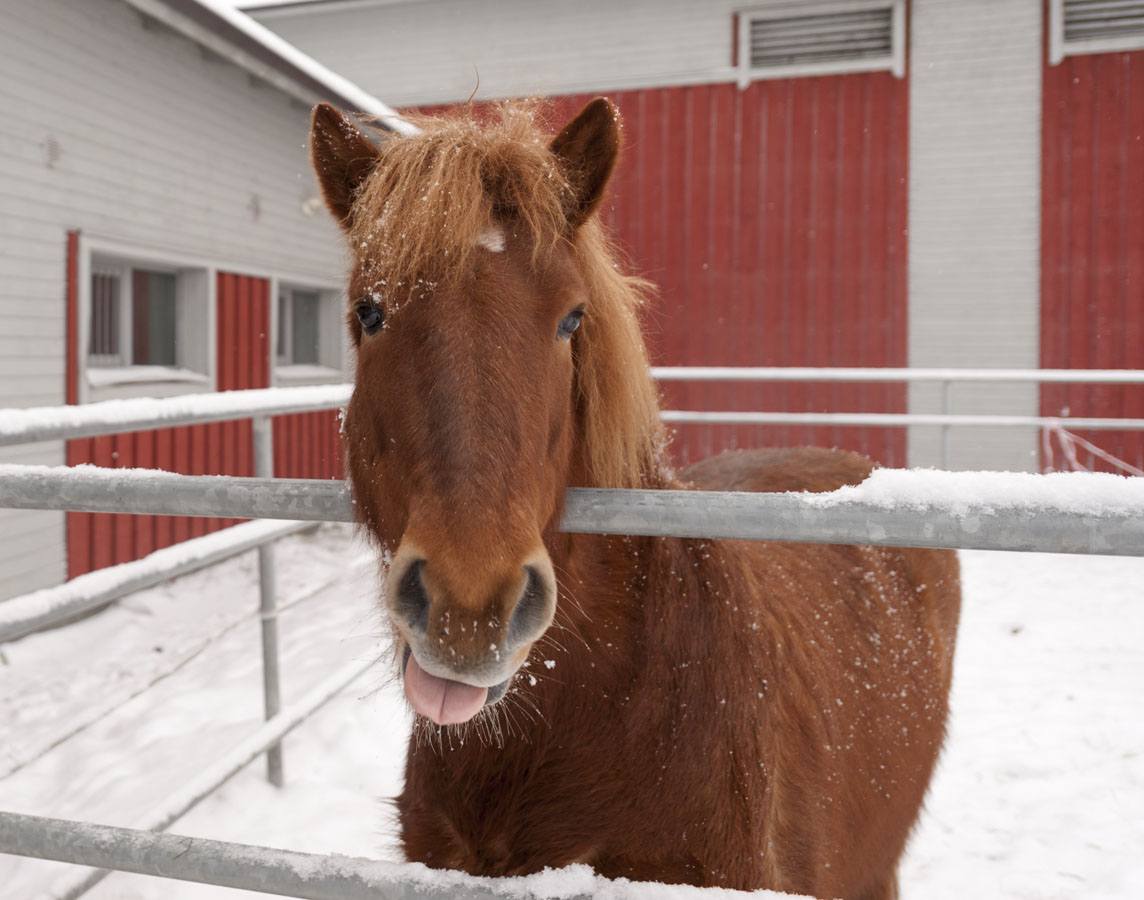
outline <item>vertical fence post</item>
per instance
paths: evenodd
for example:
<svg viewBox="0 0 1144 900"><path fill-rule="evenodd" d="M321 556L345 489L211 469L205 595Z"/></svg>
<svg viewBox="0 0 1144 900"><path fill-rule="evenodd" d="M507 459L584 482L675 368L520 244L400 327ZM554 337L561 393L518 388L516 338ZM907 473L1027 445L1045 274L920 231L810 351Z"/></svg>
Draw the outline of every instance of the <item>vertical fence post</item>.
<svg viewBox="0 0 1144 900"><path fill-rule="evenodd" d="M948 470L950 454L950 427L947 423L941 426L941 468ZM941 415L950 415L950 396L951 382L944 379L941 383Z"/></svg>
<svg viewBox="0 0 1144 900"><path fill-rule="evenodd" d="M275 567L273 543L266 543L258 548L259 571L260 608L265 717L268 721L280 711L279 649ZM262 416L253 418L254 474L261 478L273 478L273 434L271 417ZM276 788L284 785L282 747L280 742L269 747L267 754L267 778Z"/></svg>

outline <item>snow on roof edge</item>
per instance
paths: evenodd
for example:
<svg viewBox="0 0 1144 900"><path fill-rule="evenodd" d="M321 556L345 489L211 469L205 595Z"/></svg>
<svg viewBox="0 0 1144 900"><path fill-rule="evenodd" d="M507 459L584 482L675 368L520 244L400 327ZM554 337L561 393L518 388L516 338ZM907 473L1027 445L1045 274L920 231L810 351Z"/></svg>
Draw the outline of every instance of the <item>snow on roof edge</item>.
<svg viewBox="0 0 1144 900"><path fill-rule="evenodd" d="M352 108L347 111L360 113L376 118L383 127L405 136L418 133L417 127L403 119L397 111L350 80L328 68L243 12L229 5L223 0L184 0L184 4L198 8L209 17L225 24L259 46L263 50L279 60L303 78L324 88ZM127 1L147 12L146 7L169 6L174 13L180 4L165 0L146 2L139 0ZM218 38L232 45L241 53L243 49L224 33L216 33Z"/></svg>
<svg viewBox="0 0 1144 900"><path fill-rule="evenodd" d="M238 29L295 68L349 101L356 107L356 111L375 117L387 127L401 135L411 135L419 132L416 127L402 118L395 110L354 83L325 66L243 12L219 0L195 0L196 3Z"/></svg>

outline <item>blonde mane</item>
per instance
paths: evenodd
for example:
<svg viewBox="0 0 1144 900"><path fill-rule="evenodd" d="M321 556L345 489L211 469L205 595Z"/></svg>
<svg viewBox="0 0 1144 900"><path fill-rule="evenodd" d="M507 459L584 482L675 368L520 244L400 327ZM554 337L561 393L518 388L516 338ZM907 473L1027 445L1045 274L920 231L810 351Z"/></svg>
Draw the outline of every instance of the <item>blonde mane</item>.
<svg viewBox="0 0 1144 900"><path fill-rule="evenodd" d="M386 137L380 142L379 161L357 195L349 225L349 237L364 285L378 302L391 307L413 300L465 271L486 230L511 221L532 236L535 262L562 242L570 241L588 292L586 324L575 337L582 462L592 487L636 487L660 480L664 437L655 387L651 378L637 313L650 288L647 282L620 272L615 253L595 215L569 236L565 210L572 191L539 123L537 105L516 103L499 106L490 121L478 121L472 113L450 118L422 117L415 120L422 132L408 137Z"/></svg>

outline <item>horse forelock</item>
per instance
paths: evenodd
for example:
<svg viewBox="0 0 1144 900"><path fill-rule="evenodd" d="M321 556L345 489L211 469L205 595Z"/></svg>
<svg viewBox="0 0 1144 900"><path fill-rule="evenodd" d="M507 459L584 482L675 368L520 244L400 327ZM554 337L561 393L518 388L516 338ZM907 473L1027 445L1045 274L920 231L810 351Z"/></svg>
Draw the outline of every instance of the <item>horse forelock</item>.
<svg viewBox="0 0 1144 900"><path fill-rule="evenodd" d="M531 244L534 262L567 237L564 211L570 189L553 156L532 104L502 104L491 121L481 122L471 113L453 117L416 117L420 134L383 139L377 164L355 200L350 227L350 245L356 255L364 287L392 307L467 272L476 249L490 249L490 236L500 229L524 235Z"/></svg>

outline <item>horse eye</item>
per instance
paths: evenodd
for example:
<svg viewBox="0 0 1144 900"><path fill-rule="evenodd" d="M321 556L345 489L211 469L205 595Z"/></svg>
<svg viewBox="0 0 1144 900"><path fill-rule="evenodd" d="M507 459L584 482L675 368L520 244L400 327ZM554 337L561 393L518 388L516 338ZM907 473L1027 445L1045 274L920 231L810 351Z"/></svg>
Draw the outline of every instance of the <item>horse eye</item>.
<svg viewBox="0 0 1144 900"><path fill-rule="evenodd" d="M355 309L356 314L363 329L367 335L372 335L384 326L384 311L379 307L371 303L358 303Z"/></svg>
<svg viewBox="0 0 1144 900"><path fill-rule="evenodd" d="M558 339L565 340L570 340L571 336L579 327L584 314L584 309L575 309L563 318L558 325L557 334Z"/></svg>

